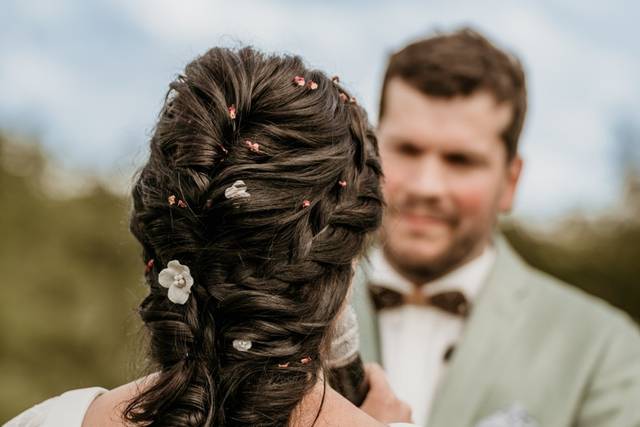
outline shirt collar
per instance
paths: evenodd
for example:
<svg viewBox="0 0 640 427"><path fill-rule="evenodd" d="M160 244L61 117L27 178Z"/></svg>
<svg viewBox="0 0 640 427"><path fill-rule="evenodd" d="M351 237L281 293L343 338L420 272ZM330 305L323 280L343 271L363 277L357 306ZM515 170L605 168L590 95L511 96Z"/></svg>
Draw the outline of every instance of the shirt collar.
<svg viewBox="0 0 640 427"><path fill-rule="evenodd" d="M446 291L457 290L463 292L468 300L474 300L481 289L495 261L496 253L494 246L489 244L480 255L445 275L430 282L423 284L422 289L425 294L432 294ZM381 247L377 246L370 253L368 262L369 266L368 276L370 281L378 285L383 286L401 293L409 293L413 291L414 285L394 269L387 260Z"/></svg>

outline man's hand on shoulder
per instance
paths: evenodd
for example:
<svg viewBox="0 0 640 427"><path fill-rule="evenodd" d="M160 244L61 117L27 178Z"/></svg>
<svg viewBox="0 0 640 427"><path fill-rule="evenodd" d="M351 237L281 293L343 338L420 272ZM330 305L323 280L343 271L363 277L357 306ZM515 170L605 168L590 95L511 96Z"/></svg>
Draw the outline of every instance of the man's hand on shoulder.
<svg viewBox="0 0 640 427"><path fill-rule="evenodd" d="M365 371L369 386L369 393L360 408L362 410L375 419L384 423L401 422L411 423L411 409L408 404L398 399L391 389L384 371L380 365L373 363L369 363L365 365Z"/></svg>

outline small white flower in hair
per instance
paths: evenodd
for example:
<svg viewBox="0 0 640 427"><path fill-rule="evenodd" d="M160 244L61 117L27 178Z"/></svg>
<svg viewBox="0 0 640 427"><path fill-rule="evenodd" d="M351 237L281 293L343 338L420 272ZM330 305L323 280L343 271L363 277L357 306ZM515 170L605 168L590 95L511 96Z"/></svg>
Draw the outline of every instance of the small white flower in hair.
<svg viewBox="0 0 640 427"><path fill-rule="evenodd" d="M246 192L247 187L243 180L236 180L232 186L228 187L225 191L225 197L228 199L242 198L246 198L250 197L250 193Z"/></svg>
<svg viewBox="0 0 640 427"><path fill-rule="evenodd" d="M232 342L233 347L238 351L245 352L251 349L252 347L252 341L248 340L236 339Z"/></svg>
<svg viewBox="0 0 640 427"><path fill-rule="evenodd" d="M167 268L163 269L159 274L158 280L161 286L168 288L168 297L171 302L178 304L185 304L191 291L190 290L194 283L188 266L180 264L176 259L168 262Z"/></svg>

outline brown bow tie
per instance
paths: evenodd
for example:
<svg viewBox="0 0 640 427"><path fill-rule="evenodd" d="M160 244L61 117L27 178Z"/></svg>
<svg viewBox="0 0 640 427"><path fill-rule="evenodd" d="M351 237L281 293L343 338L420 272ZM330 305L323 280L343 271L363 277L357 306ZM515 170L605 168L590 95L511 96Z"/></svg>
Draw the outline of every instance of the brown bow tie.
<svg viewBox="0 0 640 427"><path fill-rule="evenodd" d="M368 288L375 307L377 311L385 309L393 308L408 304L424 306L433 306L455 316L468 317L470 310L470 304L462 292L458 291L447 291L428 296L423 294L417 287L412 294L405 294L377 285L369 284Z"/></svg>

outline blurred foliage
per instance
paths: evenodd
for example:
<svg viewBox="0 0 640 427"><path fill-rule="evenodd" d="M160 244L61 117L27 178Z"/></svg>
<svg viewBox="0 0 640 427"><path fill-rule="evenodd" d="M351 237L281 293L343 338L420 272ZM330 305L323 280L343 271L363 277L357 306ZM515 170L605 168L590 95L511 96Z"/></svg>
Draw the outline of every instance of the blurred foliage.
<svg viewBox="0 0 640 427"><path fill-rule="evenodd" d="M134 345L142 335L135 309L145 291L142 282L142 264L136 241L129 235L127 222L128 202L96 186L85 196L67 199L56 199L43 192L41 183L45 162L37 146L9 145L7 137L0 134L0 193L2 204L0 211L0 269L2 277L2 295L0 302L0 365L0 423L31 405L68 389L96 385L111 387L130 380L136 373L136 365L141 353Z"/></svg>
<svg viewBox="0 0 640 427"><path fill-rule="evenodd" d="M0 186L2 205L0 212L0 260L3 279L0 303L0 321L4 327L0 329L0 421L6 420L31 405L69 389L98 385L109 388L126 382L139 375L142 357L140 342L142 335L135 308L146 292L142 283L143 264L136 243L129 233L127 224L128 200L110 193L99 185L94 185L83 195L70 198L51 197L44 184L46 161L37 145L17 144L0 133ZM533 265L606 300L626 311L636 318L640 319L640 289L637 284L640 273L640 223L631 218L609 218L589 222L578 218L556 225L551 233L534 232L515 223L508 223L502 228L517 250Z"/></svg>
<svg viewBox="0 0 640 427"><path fill-rule="evenodd" d="M503 231L513 246L529 264L603 299L626 312L638 322L640 318L640 220L628 217L614 217L588 221L577 217L555 225L552 231L537 234L531 232L516 224L503 225Z"/></svg>

